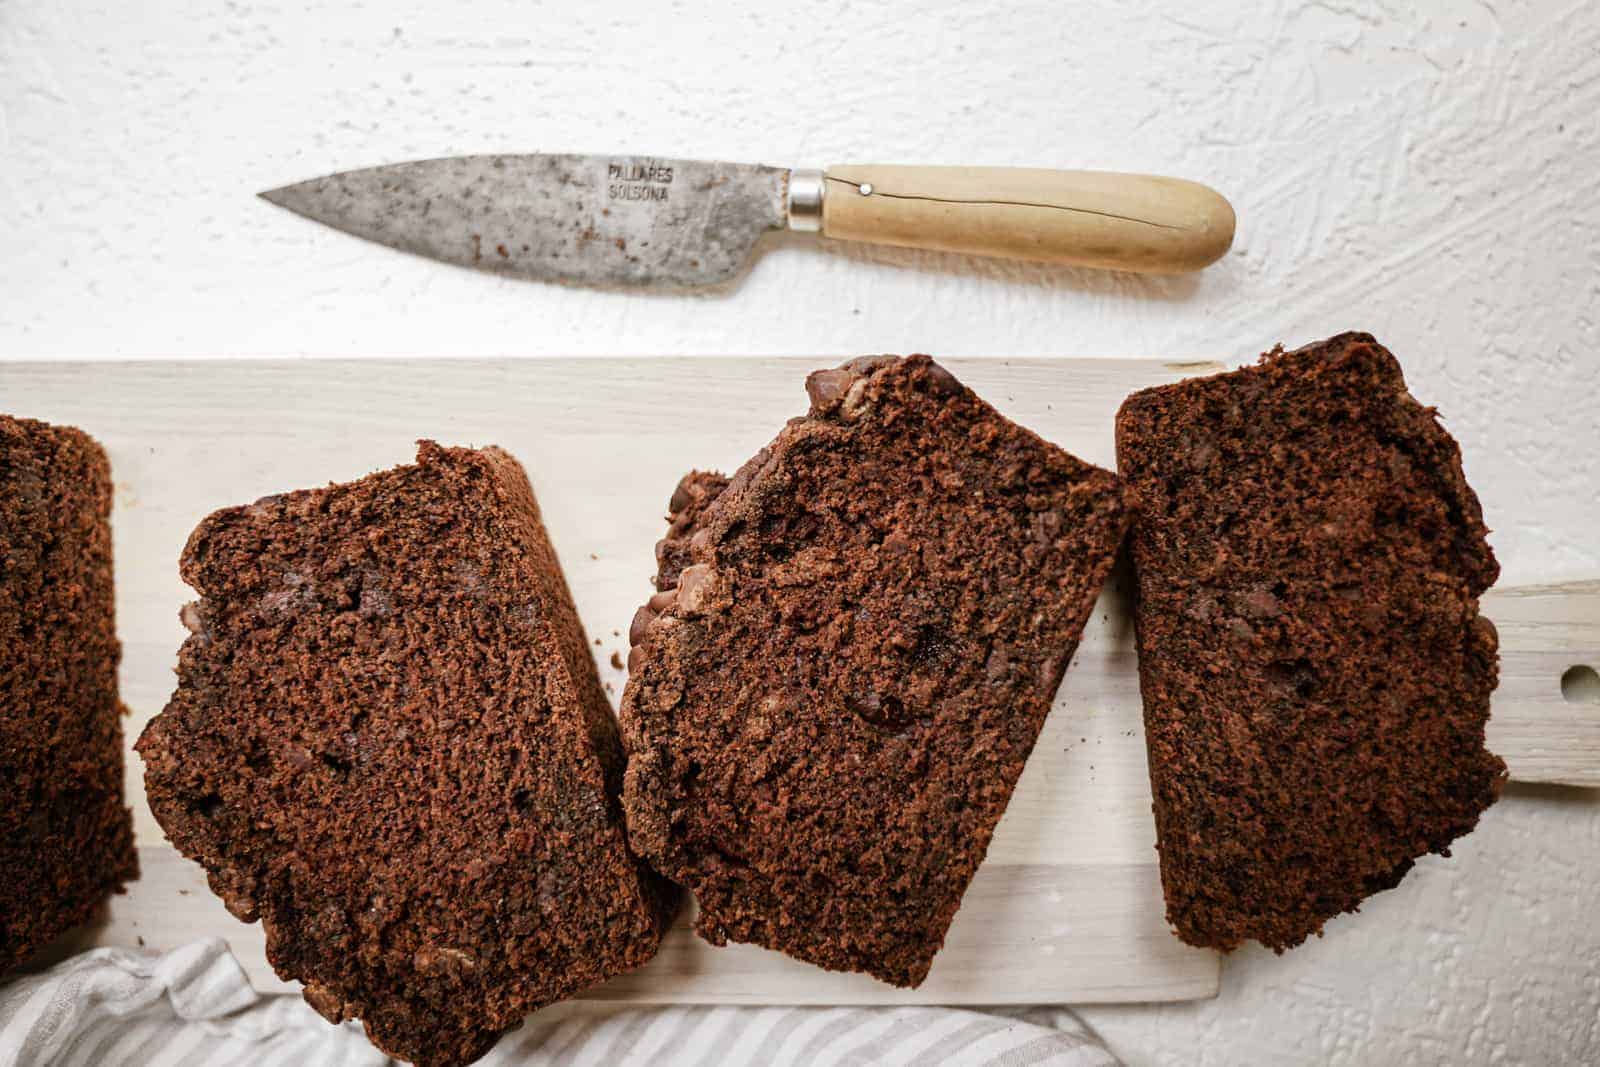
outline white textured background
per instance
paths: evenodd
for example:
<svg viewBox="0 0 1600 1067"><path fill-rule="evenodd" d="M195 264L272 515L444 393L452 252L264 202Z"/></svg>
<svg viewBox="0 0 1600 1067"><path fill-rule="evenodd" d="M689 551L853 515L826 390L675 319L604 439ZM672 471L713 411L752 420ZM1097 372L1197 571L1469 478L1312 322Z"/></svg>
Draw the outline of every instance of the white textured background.
<svg viewBox="0 0 1600 1067"><path fill-rule="evenodd" d="M1441 408L1464 449L1510 583L1600 574L1600 11L1592 1L1387 3L1293 0L1184 3L815 0L766 15L758 4L397 0L337 4L287 0L0 0L0 357L742 353L804 354L919 349L940 353L1244 358L1280 340L1297 344L1346 328L1370 329L1400 355L1415 393ZM253 199L254 190L343 168L415 157L492 150L630 151L796 164L879 162L1058 165L1165 172L1209 181L1234 199L1241 221L1234 253L1200 277L1155 280L774 240L736 291L708 298L588 292L508 281L417 261L320 228ZM1282 957L1244 950L1228 962L1221 998L1197 1005L1084 1009L1118 1051L1132 1062L1600 1062L1600 797L1515 787L1449 860L1432 859L1319 941ZM0 408L25 407L0 367Z"/></svg>

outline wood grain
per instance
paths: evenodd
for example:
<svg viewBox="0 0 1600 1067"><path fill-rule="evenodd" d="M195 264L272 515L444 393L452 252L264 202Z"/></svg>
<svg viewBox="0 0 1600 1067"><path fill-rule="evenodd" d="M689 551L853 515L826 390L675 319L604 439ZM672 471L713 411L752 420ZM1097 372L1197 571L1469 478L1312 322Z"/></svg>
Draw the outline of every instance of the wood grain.
<svg viewBox="0 0 1600 1067"><path fill-rule="evenodd" d="M1180 179L1147 175L1021 168L944 167L853 165L827 168L822 231L829 238L953 252L1151 273L1169 273L1198 270L1219 259L1232 246L1236 216L1228 200L1204 185Z"/></svg>
<svg viewBox="0 0 1600 1067"><path fill-rule="evenodd" d="M865 976L832 973L750 945L711 946L691 933L692 911L680 916L657 957L642 969L585 992L582 999L653 1003L752 1004L1025 1004L1039 1001L1118 1002L1204 998L1217 993L1218 969L1215 955L1186 947L1173 936L1162 919L1158 870L1150 863L1013 865L989 861L979 870L928 980L917 990L897 990ZM98 921L60 940L29 966L34 970L92 946L169 948L206 935L226 939L255 987L265 992L298 991L298 984L281 980L266 962L262 927L234 920L207 887L203 870L167 846L146 844L140 847L141 876L124 895L113 897Z"/></svg>
<svg viewBox="0 0 1600 1067"><path fill-rule="evenodd" d="M1489 748L1506 758L1513 780L1600 788L1600 703L1569 700L1562 692L1561 677L1572 666L1589 666L1600 671L1600 580L1490 590L1482 599L1482 611L1495 623L1500 636L1501 673L1488 730Z"/></svg>
<svg viewBox="0 0 1600 1067"><path fill-rule="evenodd" d="M15 364L0 367L8 412L82 426L108 446L114 470L119 627L125 648L121 679L130 742L171 693L176 650L184 635L176 612L193 594L176 578L176 560L190 530L208 511L270 493L350 478L409 460L418 436L455 444L501 444L522 460L535 486L605 681L618 694L626 675L610 666L611 651L626 653L625 627L647 587L666 497L689 466L732 468L770 439L785 419L804 410L803 375L838 359L703 359ZM1097 607L1037 747L926 985L909 994L862 978L829 974L746 945L713 950L679 925L656 962L589 995L646 1002L751 1003L1012 1003L1173 1000L1213 995L1218 987L1218 957L1180 945L1163 922L1125 575L1117 574ZM1490 741L1523 780L1600 784L1600 710L1564 702L1559 675L1575 662L1600 662L1600 583L1493 592L1484 605L1500 627L1505 663ZM1112 415L1134 389L1218 369L1212 364L1078 360L946 360L951 369L1009 416L1092 462L1113 465ZM128 784L146 876L110 906L108 918L74 943L165 945L203 935L225 937L263 988L279 987L264 961L260 929L236 923L206 891L200 870L167 848L144 803L139 761L130 755Z"/></svg>

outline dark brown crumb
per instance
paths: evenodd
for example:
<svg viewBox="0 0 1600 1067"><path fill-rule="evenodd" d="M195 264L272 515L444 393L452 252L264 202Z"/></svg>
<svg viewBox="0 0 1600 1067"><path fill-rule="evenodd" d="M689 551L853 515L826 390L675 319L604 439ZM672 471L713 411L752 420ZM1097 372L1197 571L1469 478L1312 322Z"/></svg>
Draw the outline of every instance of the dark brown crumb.
<svg viewBox="0 0 1600 1067"><path fill-rule="evenodd" d="M424 441L416 464L325 489L291 493L213 514L195 530L182 557L182 575L202 596L183 616L193 632L181 650L178 691L139 741L152 809L177 848L204 864L213 889L240 920L264 922L269 960L281 976L303 982L306 1001L332 1021L359 1017L381 1049L421 1064L459 1064L477 1058L530 1011L648 961L674 908L675 896L628 855L618 802L623 759L613 719L562 574L522 469L500 449L447 449Z"/></svg>
<svg viewBox="0 0 1600 1067"><path fill-rule="evenodd" d="M1168 917L1184 941L1227 950L1250 938L1280 950L1297 944L1371 893L1397 885L1419 855L1447 850L1495 799L1506 774L1503 763L1484 748L1484 728L1497 675L1496 638L1476 599L1498 576L1477 499L1464 479L1457 444L1407 392L1397 360L1368 334L1345 334L1295 352L1273 351L1256 367L1137 393L1124 404L1117 421L1118 460L1138 510L1131 550L1137 572L1137 633L1147 741Z"/></svg>
<svg viewBox="0 0 1600 1067"><path fill-rule="evenodd" d="M610 657L610 664L612 668L619 671L625 669L625 664L619 651L613 650Z"/></svg>
<svg viewBox="0 0 1600 1067"><path fill-rule="evenodd" d="M1007 421L930 359L918 356L858 361L810 376L811 409L730 479L694 471L673 496L669 534L658 550L660 592L636 616L622 721L630 756L624 797L633 843L661 872L692 889L699 903L698 933L714 943L736 940L761 944L831 969L863 971L903 987L921 983L990 840L1112 562L1127 519L1116 480Z"/></svg>
<svg viewBox="0 0 1600 1067"><path fill-rule="evenodd" d="M0 415L0 977L66 930L91 920L110 894L138 875L130 812L123 800L123 750L117 682L120 647L116 638L110 518L112 494L109 465L102 447L80 430Z"/></svg>

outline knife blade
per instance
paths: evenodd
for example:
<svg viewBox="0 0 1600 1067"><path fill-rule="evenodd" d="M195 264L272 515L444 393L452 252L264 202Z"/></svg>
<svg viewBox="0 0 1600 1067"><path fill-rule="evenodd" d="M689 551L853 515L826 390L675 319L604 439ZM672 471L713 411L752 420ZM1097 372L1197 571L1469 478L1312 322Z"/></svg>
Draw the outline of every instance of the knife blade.
<svg viewBox="0 0 1600 1067"><path fill-rule="evenodd" d="M342 172L262 192L263 199L337 229L394 248L471 268L542 280L601 286L693 287L726 284L742 273L763 232L786 229L835 238L937 250L1149 272L1196 270L1219 258L1232 243L1235 221L1229 202L1204 185L1173 178L1103 172L988 168L858 166L814 170L641 156L502 154L420 160Z"/></svg>

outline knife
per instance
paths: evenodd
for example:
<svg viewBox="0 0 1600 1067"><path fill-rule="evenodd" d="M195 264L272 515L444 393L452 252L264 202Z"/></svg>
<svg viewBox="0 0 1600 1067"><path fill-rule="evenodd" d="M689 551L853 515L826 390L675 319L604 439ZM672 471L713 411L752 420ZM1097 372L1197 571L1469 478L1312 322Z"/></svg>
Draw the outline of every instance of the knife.
<svg viewBox="0 0 1600 1067"><path fill-rule="evenodd" d="M1169 273L1201 269L1230 248L1236 219L1228 201L1207 186L1174 178L1104 172L1031 169L859 165L818 170L635 156L522 154L466 156L406 162L333 174L261 193L270 202L340 230L395 248L472 268L542 280L605 286L703 286L727 283L740 273L763 232L788 229L833 239L1131 271Z"/></svg>

